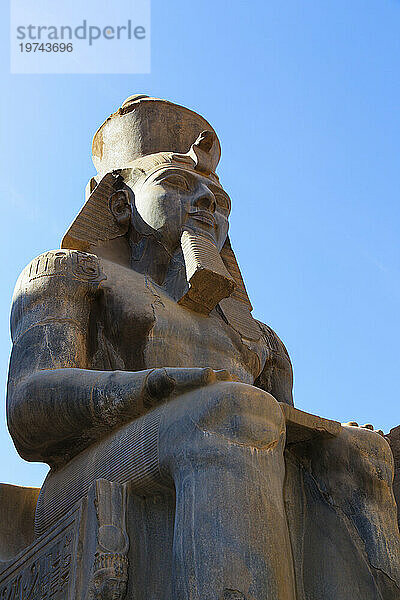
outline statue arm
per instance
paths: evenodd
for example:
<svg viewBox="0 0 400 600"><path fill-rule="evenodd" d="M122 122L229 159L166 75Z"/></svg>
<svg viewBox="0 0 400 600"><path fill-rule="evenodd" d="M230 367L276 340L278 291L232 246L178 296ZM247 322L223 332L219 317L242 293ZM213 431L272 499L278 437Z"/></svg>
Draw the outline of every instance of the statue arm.
<svg viewBox="0 0 400 600"><path fill-rule="evenodd" d="M291 361L285 345L271 328L263 323L258 322L263 333L263 337L267 348L267 358L263 369L261 373L255 381L254 385L270 393L279 401L293 406L293 395L292 391L293 385L293 373Z"/></svg>
<svg viewBox="0 0 400 600"><path fill-rule="evenodd" d="M16 285L11 316L11 328L13 347L10 362L7 398L7 417L9 429L19 454L26 460L46 462L53 466L64 462L113 429L139 416L170 395L212 383L215 378L226 379L230 376L226 372L215 373L208 369L152 369L135 372L123 371L103 371L91 369L90 344L90 325L97 298L102 294L101 283L105 278L96 256L80 252L66 250L49 252L36 258L22 273Z"/></svg>
<svg viewBox="0 0 400 600"><path fill-rule="evenodd" d="M22 272L15 289L11 317L11 330L13 345L10 362L7 401L7 416L10 433L21 456L27 460L42 460L54 464L72 453L76 453L109 424L117 417L115 405L122 394L123 380L123 374L90 370L90 361L88 348L91 311L96 297L101 291L101 282L104 278L96 256L73 251L52 251L39 256ZM134 396L133 382L129 380L130 397ZM107 412L106 400L110 405Z"/></svg>

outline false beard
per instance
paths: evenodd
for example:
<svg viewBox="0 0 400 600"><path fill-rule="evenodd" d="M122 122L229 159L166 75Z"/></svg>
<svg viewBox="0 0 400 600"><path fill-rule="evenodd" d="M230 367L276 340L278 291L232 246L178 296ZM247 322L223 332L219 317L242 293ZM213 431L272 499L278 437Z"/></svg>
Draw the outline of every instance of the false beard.
<svg viewBox="0 0 400 600"><path fill-rule="evenodd" d="M220 253L217 247L206 235L189 230L184 230L181 237L181 243L186 269L186 276L189 288L178 302L179 304L197 312L207 315L212 311L221 300L230 296L234 290L235 286L234 280L223 263Z"/></svg>

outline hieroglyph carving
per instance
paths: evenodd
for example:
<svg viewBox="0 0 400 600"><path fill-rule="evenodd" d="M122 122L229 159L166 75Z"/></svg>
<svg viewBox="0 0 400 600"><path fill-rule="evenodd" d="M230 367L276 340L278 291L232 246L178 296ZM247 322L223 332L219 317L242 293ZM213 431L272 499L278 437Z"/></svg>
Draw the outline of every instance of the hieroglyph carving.
<svg viewBox="0 0 400 600"><path fill-rule="evenodd" d="M94 504L97 521L97 544L87 596L87 600L121 600L125 598L129 564L127 554L129 543L128 536L125 529L125 490L117 484L104 480L98 480L94 485Z"/></svg>
<svg viewBox="0 0 400 600"><path fill-rule="evenodd" d="M28 552L21 555L20 559L3 572L0 577L0 600L72 600L73 573L74 561L77 549L77 521L73 518L67 521L60 531L56 530L54 537L49 537L30 548Z"/></svg>

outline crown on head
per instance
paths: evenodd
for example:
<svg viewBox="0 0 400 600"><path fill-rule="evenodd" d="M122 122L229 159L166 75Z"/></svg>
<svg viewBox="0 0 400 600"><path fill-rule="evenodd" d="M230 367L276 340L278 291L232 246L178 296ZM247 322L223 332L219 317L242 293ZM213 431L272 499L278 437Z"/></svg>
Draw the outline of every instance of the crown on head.
<svg viewBox="0 0 400 600"><path fill-rule="evenodd" d="M184 107L168 101L141 95L128 97L120 108L107 119L97 131L93 139L92 150L93 162L100 176L114 170L126 167L128 163L149 155L165 152L170 152L177 156L189 154L194 161L195 168L205 173L214 173L220 159L221 149L217 135L211 125L200 115Z"/></svg>

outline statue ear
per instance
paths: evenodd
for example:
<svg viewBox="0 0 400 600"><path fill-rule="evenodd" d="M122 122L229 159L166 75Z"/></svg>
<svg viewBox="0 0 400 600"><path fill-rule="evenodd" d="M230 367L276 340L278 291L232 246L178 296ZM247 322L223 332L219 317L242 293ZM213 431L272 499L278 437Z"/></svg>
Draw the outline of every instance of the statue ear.
<svg viewBox="0 0 400 600"><path fill-rule="evenodd" d="M132 208L130 194L134 193L129 191L124 189L125 190L119 190L113 193L110 198L109 203L110 210L116 222L123 228L129 225L131 218L132 212Z"/></svg>
<svg viewBox="0 0 400 600"><path fill-rule="evenodd" d="M98 185L94 188L85 204L67 231L62 241L61 248L75 249L88 252L92 247L125 235L128 230L130 222L130 193L125 185L122 176L117 172L111 172L104 176Z"/></svg>

